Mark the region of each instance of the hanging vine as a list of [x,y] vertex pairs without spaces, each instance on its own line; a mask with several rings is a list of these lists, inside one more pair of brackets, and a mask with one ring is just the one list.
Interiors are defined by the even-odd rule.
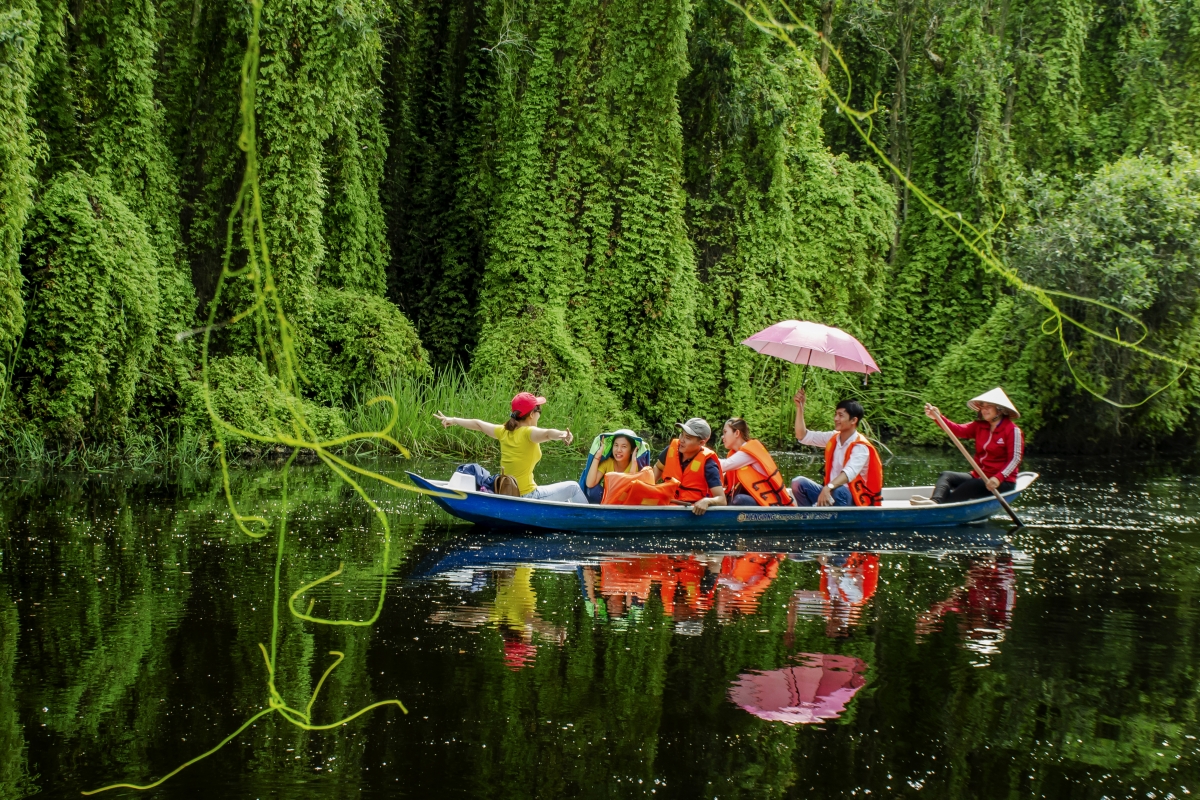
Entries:
[[[870,110],[859,110],[851,105],[853,82],[851,72],[841,53],[820,32],[800,18],[785,2],[780,2],[785,17],[780,20],[765,0],[747,6],[728,0],[761,30],[802,55],[806,52],[793,37],[794,33],[805,33],[815,38],[820,47],[829,51],[841,71],[847,89],[839,91],[823,75],[822,88],[858,134],[862,142],[887,168],[910,195],[984,264],[987,269],[1013,289],[1030,297],[1049,313],[1041,325],[1042,332],[1057,339],[1066,365],[1077,386],[1101,401],[1120,408],[1137,408],[1177,383],[1191,366],[1188,361],[1154,351],[1144,344],[1150,333],[1150,328],[1135,315],[1113,304],[1076,294],[1044,288],[1029,282],[1002,260],[993,248],[993,235],[1003,222],[1003,206],[999,218],[990,226],[980,227],[931,197],[884,151],[875,138],[875,121],[880,110],[878,93]],[[1111,399],[1080,375],[1072,362],[1073,352],[1065,335],[1068,325],[1094,338],[1129,350],[1152,360],[1175,367],[1178,371],[1173,378],[1135,402],[1126,403]],[[1109,312],[1136,331],[1132,337],[1122,335],[1119,325],[1114,326],[1111,333],[1064,311],[1063,302],[1075,303]]]
[[[390,403],[394,411],[388,424],[380,430],[356,433],[321,442],[306,418],[305,406],[300,393],[301,365],[297,354],[294,323],[288,318],[274,272],[264,224],[257,149],[256,98],[259,64],[261,0],[251,0],[252,18],[248,45],[241,72],[241,132],[238,143],[247,160],[243,181],[228,219],[224,265],[218,278],[201,349],[204,398],[216,436],[224,491],[236,528],[255,540],[267,537],[271,523],[266,517],[242,513],[232,496],[225,441],[230,436],[293,449],[281,472],[280,504],[276,529],[271,632],[268,644],[259,643],[267,674],[265,706],[209,750],[192,758],[160,778],[147,784],[117,783],[82,793],[90,795],[119,788],[150,790],[221,749],[257,721],[273,713],[300,729],[314,731],[335,729],[379,707],[394,706],[407,713],[402,701],[393,699],[374,702],[338,720],[320,724],[314,719],[313,708],[328,677],[344,659],[343,652],[331,651],[334,661],[326,668],[303,707],[285,696],[286,688],[278,685],[280,616],[284,603],[291,616],[306,622],[335,626],[370,627],[382,613],[387,583],[381,574],[374,611],[365,619],[337,619],[314,614],[315,597],[302,610],[296,605],[311,591],[341,574],[343,567],[300,586],[284,600],[281,573],[288,537],[288,474],[299,450],[308,449],[361,498],[374,514],[382,532],[381,564],[388,564],[391,547],[391,528],[386,514],[365,490],[359,479],[366,478],[414,492],[434,494],[361,467],[336,455],[332,449],[357,440],[373,440],[393,446],[407,457],[407,452],[392,436],[399,410],[393,397],[376,397],[371,403]],[[248,302],[222,326],[250,325],[260,358],[284,398],[285,418],[272,420],[276,427],[270,435],[238,428],[222,417],[213,405],[208,384],[208,350],[227,283],[240,285]],[[239,268],[230,264],[237,229],[248,260]]]

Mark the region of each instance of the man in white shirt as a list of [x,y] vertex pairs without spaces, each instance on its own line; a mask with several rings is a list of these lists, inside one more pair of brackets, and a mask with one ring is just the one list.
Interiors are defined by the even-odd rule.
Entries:
[[[859,440],[858,425],[864,414],[863,406],[856,400],[842,400],[836,407],[833,431],[809,431],[804,418],[806,394],[801,388],[792,399],[796,408],[795,435],[800,443],[826,449],[826,481],[823,485],[802,476],[793,479],[791,484],[794,497],[798,506],[849,506],[855,504],[849,485],[867,469],[870,455],[867,447],[851,446]],[[827,445],[836,436],[838,440],[831,454],[828,450]]]

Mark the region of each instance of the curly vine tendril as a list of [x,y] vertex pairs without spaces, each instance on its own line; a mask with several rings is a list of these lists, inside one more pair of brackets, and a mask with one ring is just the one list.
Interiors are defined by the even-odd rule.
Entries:
[[[991,246],[991,236],[1004,220],[1004,209],[1001,205],[999,221],[987,228],[981,229],[930,197],[890,160],[873,139],[875,115],[879,112],[879,92],[875,95],[871,110],[863,111],[850,106],[852,83],[851,73],[839,50],[816,29],[800,19],[785,0],[779,1],[787,16],[787,21],[778,20],[765,0],[753,0],[754,10],[733,0],[726,0],[761,31],[785,44],[804,58],[806,54],[791,36],[793,31],[803,31],[814,36],[836,61],[846,79],[845,95],[838,94],[824,73],[820,78],[822,90],[831,98],[869,148],[922,204],[928,211],[954,233],[987,267],[1015,289],[1031,296],[1051,314],[1042,326],[1043,334],[1057,336],[1068,369],[1076,385],[1095,397],[1117,408],[1137,408],[1179,381],[1191,365],[1186,361],[1156,352],[1143,346],[1150,332],[1146,324],[1133,314],[1100,300],[1042,288],[1026,281],[1014,270],[1003,263]],[[1082,379],[1072,364],[1072,352],[1066,340],[1064,323],[1099,339],[1133,351],[1153,360],[1177,367],[1180,371],[1167,383],[1136,403],[1127,404],[1114,401]],[[1132,341],[1121,338],[1118,330],[1111,335],[1065,313],[1053,298],[1081,303],[1112,312],[1137,327],[1141,334]]]
[[[344,658],[343,652],[330,651],[335,660],[326,668],[302,711],[289,705],[276,685],[281,598],[281,573],[287,537],[289,471],[300,449],[309,449],[363,500],[376,517],[383,531],[382,564],[388,564],[391,545],[391,529],[387,516],[352,474],[408,491],[457,499],[465,497],[461,492],[436,492],[403,483],[346,461],[330,449],[366,438],[388,444],[408,458],[410,453],[391,435],[398,422],[399,408],[393,396],[377,396],[368,404],[391,403],[391,412],[387,425],[378,431],[360,432],[322,441],[305,418],[300,387],[302,372],[295,350],[294,327],[287,317],[272,271],[262,212],[256,145],[255,95],[259,63],[261,0],[250,0],[252,20],[248,44],[241,71],[240,110],[243,124],[237,145],[247,155],[244,177],[228,220],[223,263],[202,337],[202,395],[214,429],[225,496],[236,528],[249,537],[259,540],[268,534],[268,518],[240,513],[232,495],[225,441],[231,435],[265,444],[289,447],[292,451],[283,468],[276,548],[270,645],[259,644],[267,671],[267,705],[209,750],[189,760],[157,780],[147,784],[117,783],[81,793],[88,796],[118,788],[146,790],[159,786],[188,767],[216,753],[265,716],[276,713],[293,726],[310,732],[337,728],[377,708],[394,705],[407,715],[405,705],[395,698],[376,702],[333,722],[318,723],[313,720],[313,707],[326,680]],[[246,320],[253,322],[259,356],[276,382],[289,418],[269,436],[241,429],[224,420],[213,406],[209,378],[209,349],[212,331]],[[386,574],[381,574],[375,611],[364,620],[332,619],[312,615],[315,599],[310,599],[306,610],[300,613],[295,604],[302,596],[341,573],[343,564],[337,570],[300,587],[288,598],[287,611],[300,620],[323,625],[364,627],[372,625],[381,614],[386,591]],[[244,279],[249,285],[248,306],[218,325],[215,320],[227,282]],[[239,220],[248,260],[244,268],[230,268],[235,225]]]

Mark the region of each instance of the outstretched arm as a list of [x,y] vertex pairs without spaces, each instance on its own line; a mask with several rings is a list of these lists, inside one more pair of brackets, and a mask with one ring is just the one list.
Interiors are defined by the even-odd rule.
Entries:
[[448,417],[439,412],[434,413],[434,417],[440,421],[444,428],[457,426],[483,433],[493,438],[496,438],[495,430],[499,425],[478,419]]
[[530,440],[535,443],[542,443],[552,441],[562,441],[568,445],[572,443],[573,439],[572,433],[568,430],[546,429],[535,427],[531,429]]

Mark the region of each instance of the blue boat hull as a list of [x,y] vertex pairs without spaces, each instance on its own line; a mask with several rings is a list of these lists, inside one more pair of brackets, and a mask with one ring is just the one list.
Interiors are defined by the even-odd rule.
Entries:
[[[900,494],[930,487],[885,490],[885,506],[870,507],[785,507],[763,508],[732,506],[710,508],[704,515],[695,515],[687,507],[581,505],[510,497],[488,493],[455,491],[442,481],[430,481],[410,471],[409,476],[416,485],[435,493],[431,498],[448,513],[460,519],[492,528],[605,533],[648,531],[691,533],[751,531],[768,532],[850,531],[943,528],[982,522],[1003,511],[994,496],[956,504],[910,506],[896,499],[889,502],[886,494]],[[1037,477],[1037,473],[1021,473],[1015,490],[1004,496],[1011,504]]]

